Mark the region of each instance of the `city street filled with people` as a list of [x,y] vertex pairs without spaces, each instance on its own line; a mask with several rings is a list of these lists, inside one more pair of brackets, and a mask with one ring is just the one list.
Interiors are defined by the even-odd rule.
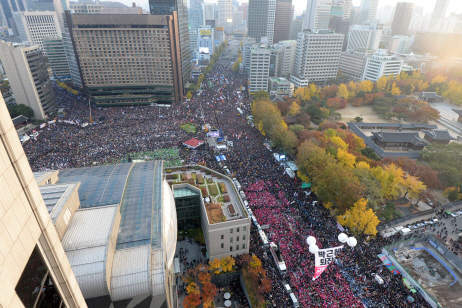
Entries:
[[[292,302],[283,287],[283,282],[288,282],[302,307],[431,307],[419,293],[413,293],[403,284],[401,275],[395,275],[388,271],[377,256],[384,246],[398,240],[398,235],[386,239],[378,237],[368,241],[365,237],[357,236],[358,244],[354,249],[346,246],[337,258],[320,277],[313,281],[314,269],[314,255],[309,253],[306,238],[311,235],[320,249],[342,245],[338,240],[339,229],[336,221],[313,192],[301,190],[302,181],[290,177],[280,162],[275,161],[271,151],[264,146],[266,138],[245,118],[251,114],[251,99],[244,89],[247,85],[247,77],[243,74],[234,73],[231,69],[237,50],[236,45],[229,45],[203,82],[200,95],[193,96],[191,100],[169,107],[147,106],[101,107],[89,106],[87,99],[82,96],[75,96],[55,85],[59,108],[64,108],[64,116],[56,118],[57,122],[40,129],[38,137],[25,143],[24,147],[33,171],[74,168],[120,162],[127,159],[127,154],[177,147],[184,164],[205,163],[210,168],[223,172],[222,166],[214,157],[219,154],[226,156],[226,165],[232,175],[241,183],[253,213],[260,225],[269,225],[265,231],[269,240],[278,244],[288,269],[284,274],[278,271],[259,239],[256,229],[252,229],[250,251],[261,259],[269,277],[272,281],[272,289],[266,296],[272,307],[292,307]],[[192,137],[206,141],[208,133],[200,128],[206,123],[220,129],[228,141],[233,143],[225,150],[219,151],[207,143],[194,150],[181,145]],[[199,128],[198,133],[188,133],[179,127],[185,123],[192,123]],[[379,273],[386,283],[379,285],[373,275]],[[414,303],[408,303],[408,296],[413,296]],[[82,123],[91,123],[83,128]],[[90,107],[92,115],[92,124],[90,120]]]

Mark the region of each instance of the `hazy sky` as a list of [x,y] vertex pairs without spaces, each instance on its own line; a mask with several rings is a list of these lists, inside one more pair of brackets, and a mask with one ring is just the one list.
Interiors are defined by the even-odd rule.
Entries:
[[[410,2],[416,3],[416,5],[424,7],[426,13],[432,12],[435,4],[436,0],[379,0],[379,7],[387,5],[396,5],[396,3],[401,1]],[[295,15],[301,15],[306,8],[307,0],[292,0],[293,5],[295,5]],[[462,0],[451,0],[448,9],[448,14],[451,12],[462,13]],[[137,5],[147,9],[148,7],[148,0],[113,0],[118,1],[130,6],[134,1]],[[353,0],[353,5],[359,6],[362,0]],[[207,3],[217,3],[217,0],[203,0]],[[250,0],[237,0],[241,3],[247,2]]]

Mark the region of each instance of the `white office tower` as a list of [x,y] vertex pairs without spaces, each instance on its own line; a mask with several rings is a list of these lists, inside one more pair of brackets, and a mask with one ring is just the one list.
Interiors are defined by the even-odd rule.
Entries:
[[279,73],[279,76],[286,77],[284,78],[289,78],[290,74],[293,74],[295,62],[296,54],[297,41],[293,40],[288,40],[284,41],[280,41],[277,45],[272,46],[275,48],[278,48],[283,50],[282,59],[282,68]]
[[352,6],[352,4],[353,0],[344,0],[343,7],[343,19],[348,19],[350,18],[350,14]]
[[38,11],[34,12],[14,12],[13,15],[18,31],[19,36],[23,42],[27,42],[31,45],[38,45],[45,54],[46,52],[43,47],[43,38],[51,36],[56,37],[61,36],[61,28],[59,22],[57,13],[50,11]]
[[271,45],[273,41],[275,18],[276,0],[250,0],[248,7],[248,22],[247,24],[249,37],[255,38],[259,42],[264,42]]
[[37,45],[33,46],[12,43],[0,41],[0,56],[12,90],[17,103],[26,105],[34,111],[35,118],[42,120],[46,119],[48,114],[55,112],[57,108],[57,100],[52,87],[47,67],[47,62],[41,50]]
[[217,26],[221,27],[225,27],[227,25],[228,19],[231,23],[232,21],[232,0],[218,0],[218,15]]
[[214,30],[216,29],[213,29],[209,26],[205,26],[203,27],[199,27],[197,31],[197,37],[198,35],[197,42],[197,49],[200,53],[200,50],[204,48],[208,48],[210,53],[208,54],[213,55],[215,50],[214,37]]
[[392,55],[387,53],[385,49],[379,49],[372,56],[368,57],[366,63],[362,80],[370,80],[375,82],[383,76],[396,75],[400,74],[403,64],[403,59],[399,59]]
[[383,25],[378,23],[378,20],[372,20],[360,25],[354,25],[350,26],[348,33],[348,37],[347,50],[354,50],[360,48],[377,50],[379,48],[379,44],[381,39],[383,29]]
[[375,19],[378,7],[378,1],[380,0],[361,0],[360,13],[360,23],[362,23],[369,20]]
[[318,30],[329,29],[329,24],[332,6],[332,0],[308,0],[307,3],[305,19],[304,26],[303,24],[304,29]]
[[244,67],[244,72],[245,70],[246,74],[249,74],[248,69],[250,65],[250,50],[256,42],[256,39],[254,38],[248,37],[248,39],[247,37],[243,43],[242,54],[243,60],[242,58],[242,62]]
[[268,80],[270,67],[270,63],[271,51],[263,44],[254,45],[250,50],[249,59],[249,93],[253,94],[261,90],[268,91]]
[[428,29],[431,31],[435,29],[439,20],[445,18],[450,0],[436,0],[435,6],[433,10],[432,16],[430,21]]
[[411,37],[409,36],[400,35],[396,35],[389,39],[387,50],[387,53],[391,54],[398,53],[403,54],[407,54],[409,51],[411,43]]
[[334,33],[328,30],[305,30],[298,34],[295,63],[294,68],[294,74],[290,76],[290,81],[294,83],[296,87],[304,87],[311,83],[321,83],[337,77],[337,72],[339,64],[339,60],[342,49],[344,35]]
[[203,4],[204,18],[206,20],[210,20],[215,19],[214,16],[214,5],[212,4]]
[[339,68],[338,68],[342,75],[343,75],[354,81],[361,81],[364,73],[364,69],[367,61],[367,57],[373,54],[374,51],[370,50],[360,49],[358,50],[349,50],[342,52],[340,57]]

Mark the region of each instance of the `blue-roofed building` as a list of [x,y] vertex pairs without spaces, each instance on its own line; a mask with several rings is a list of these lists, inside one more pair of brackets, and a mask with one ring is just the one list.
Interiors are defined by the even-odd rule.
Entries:
[[[143,302],[144,307],[177,307],[178,303],[177,293],[174,281],[174,260],[177,238],[177,218],[173,193],[165,178],[163,161],[151,161],[63,170],[59,172],[59,179],[56,184],[40,186],[42,192],[49,200],[49,212],[56,216],[60,215],[69,192],[66,187],[73,187],[73,191],[78,191],[79,206],[61,220],[65,222],[61,238],[64,249],[88,307],[137,307]],[[36,180],[46,183],[45,178],[55,173],[36,174]]]

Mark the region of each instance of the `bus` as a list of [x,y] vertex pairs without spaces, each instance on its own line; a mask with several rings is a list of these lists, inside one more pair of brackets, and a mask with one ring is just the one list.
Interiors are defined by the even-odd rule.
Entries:
[[273,242],[270,242],[270,248],[271,254],[278,269],[281,274],[286,272],[286,266],[279,249],[277,245]]

